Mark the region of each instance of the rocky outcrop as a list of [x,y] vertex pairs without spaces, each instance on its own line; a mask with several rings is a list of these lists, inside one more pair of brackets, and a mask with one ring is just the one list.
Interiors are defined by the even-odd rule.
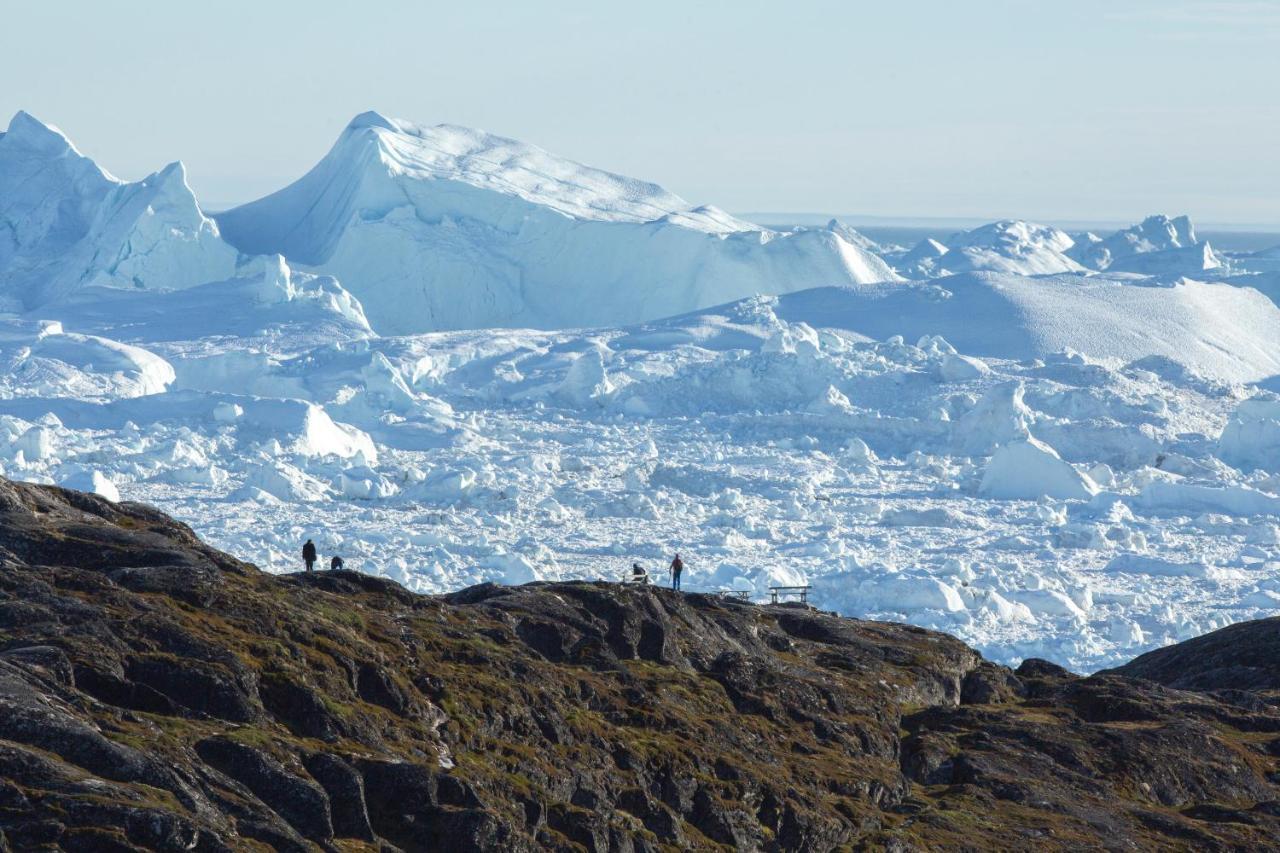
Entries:
[[1118,674],[1151,680],[1172,687],[1184,689],[1280,692],[1280,617],[1276,617],[1233,625],[1218,631],[1176,645],[1154,650],[1113,671]]
[[1118,671],[1083,679],[1045,661],[1027,661],[1016,671],[993,665],[953,638],[913,627],[840,618],[796,606],[756,606],[733,600],[600,583],[481,586],[438,598],[416,596],[389,581],[347,572],[273,577],[201,544],[187,528],[146,507],[0,480],[0,850],[414,850],[1261,849],[1280,838],[1280,726],[1270,652],[1278,631],[1271,622],[1240,626],[1145,656]]

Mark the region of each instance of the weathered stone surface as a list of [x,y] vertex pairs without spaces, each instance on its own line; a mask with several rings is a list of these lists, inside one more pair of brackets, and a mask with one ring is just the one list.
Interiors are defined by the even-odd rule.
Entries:
[[602,583],[486,585],[433,599],[417,596],[388,581],[348,572],[273,577],[198,543],[191,531],[149,508],[0,480],[0,850],[587,850],[1266,849],[1280,836],[1280,619],[1246,624],[1144,656],[1117,671],[1082,679],[1046,661],[1028,660],[1016,672],[987,662],[954,638],[908,626],[843,619],[797,606],[762,607],[700,595]]
[[335,836],[372,841],[376,838],[369,818],[363,778],[357,770],[341,758],[327,753],[315,753],[305,758],[304,763],[308,772],[324,789],[329,799]]
[[323,841],[334,837],[328,797],[319,785],[286,768],[277,760],[262,750],[226,737],[212,737],[196,743],[195,751],[206,763],[241,783],[296,830],[300,835]]

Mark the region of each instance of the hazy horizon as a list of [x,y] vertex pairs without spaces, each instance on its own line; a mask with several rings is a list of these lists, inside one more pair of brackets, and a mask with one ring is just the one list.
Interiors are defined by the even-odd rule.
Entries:
[[1188,213],[1198,222],[1280,227],[1280,114],[1268,108],[1280,70],[1280,1],[1136,0],[1120,9],[1099,0],[1056,6],[997,0],[964,5],[917,1],[888,7],[812,1],[779,10],[765,3],[680,4],[663,0],[619,11],[580,1],[558,4],[554,13],[511,3],[479,11],[459,5],[388,0],[372,16],[355,6],[322,8],[299,3],[149,6],[56,0],[9,9],[0,47],[0,111],[7,117],[22,108],[61,129],[112,173],[134,180],[179,158],[187,165],[192,185],[210,208],[260,197],[296,179],[323,155],[350,117],[369,108],[421,123],[455,122],[526,140],[568,158],[660,183],[693,203],[746,211],[856,210],[869,217],[1131,222],[1153,212]]

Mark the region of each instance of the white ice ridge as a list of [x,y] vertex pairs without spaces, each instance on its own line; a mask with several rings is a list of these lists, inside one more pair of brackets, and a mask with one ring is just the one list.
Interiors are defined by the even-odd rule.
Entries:
[[384,334],[498,326],[551,328],[636,322],[708,306],[759,292],[774,293],[821,285],[869,283],[897,278],[883,261],[828,229],[779,234],[738,220],[712,207],[694,207],[657,185],[584,166],[515,140],[452,125],[425,127],[366,112],[348,125],[330,152],[303,178],[274,194],[218,216],[226,238],[248,253],[279,253],[314,270],[337,276],[362,302],[375,329]]
[[1090,233],[1072,236],[1060,229],[1021,220],[1004,220],[950,236],[944,241],[926,239],[910,250],[887,250],[880,253],[908,278],[933,277],[972,271],[985,271],[1031,275],[1109,270],[1147,275],[1202,275],[1206,272],[1227,272],[1228,265],[1207,242],[1198,241],[1190,218],[1155,215],[1134,226],[1118,231],[1104,239]]

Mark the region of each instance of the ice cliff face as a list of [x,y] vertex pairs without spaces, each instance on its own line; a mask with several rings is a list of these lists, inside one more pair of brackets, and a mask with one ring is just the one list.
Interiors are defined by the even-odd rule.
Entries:
[[298,182],[270,196],[221,215],[218,220],[228,240],[247,253],[275,252],[341,279],[361,299],[375,329],[386,334],[494,326],[560,327],[644,321],[762,292],[789,291],[817,285],[869,283],[897,278],[883,261],[828,229],[782,234],[758,228],[710,207],[694,207],[658,186],[573,163],[521,142],[455,126],[421,127],[366,112],[351,123],[325,158]]
[[21,310],[33,308],[83,286],[100,285],[129,288],[174,289],[231,277],[238,252],[221,240],[216,223],[203,215],[188,185],[181,163],[172,164],[138,182],[121,182],[83,155],[57,130],[20,111],[0,138],[0,306]]

